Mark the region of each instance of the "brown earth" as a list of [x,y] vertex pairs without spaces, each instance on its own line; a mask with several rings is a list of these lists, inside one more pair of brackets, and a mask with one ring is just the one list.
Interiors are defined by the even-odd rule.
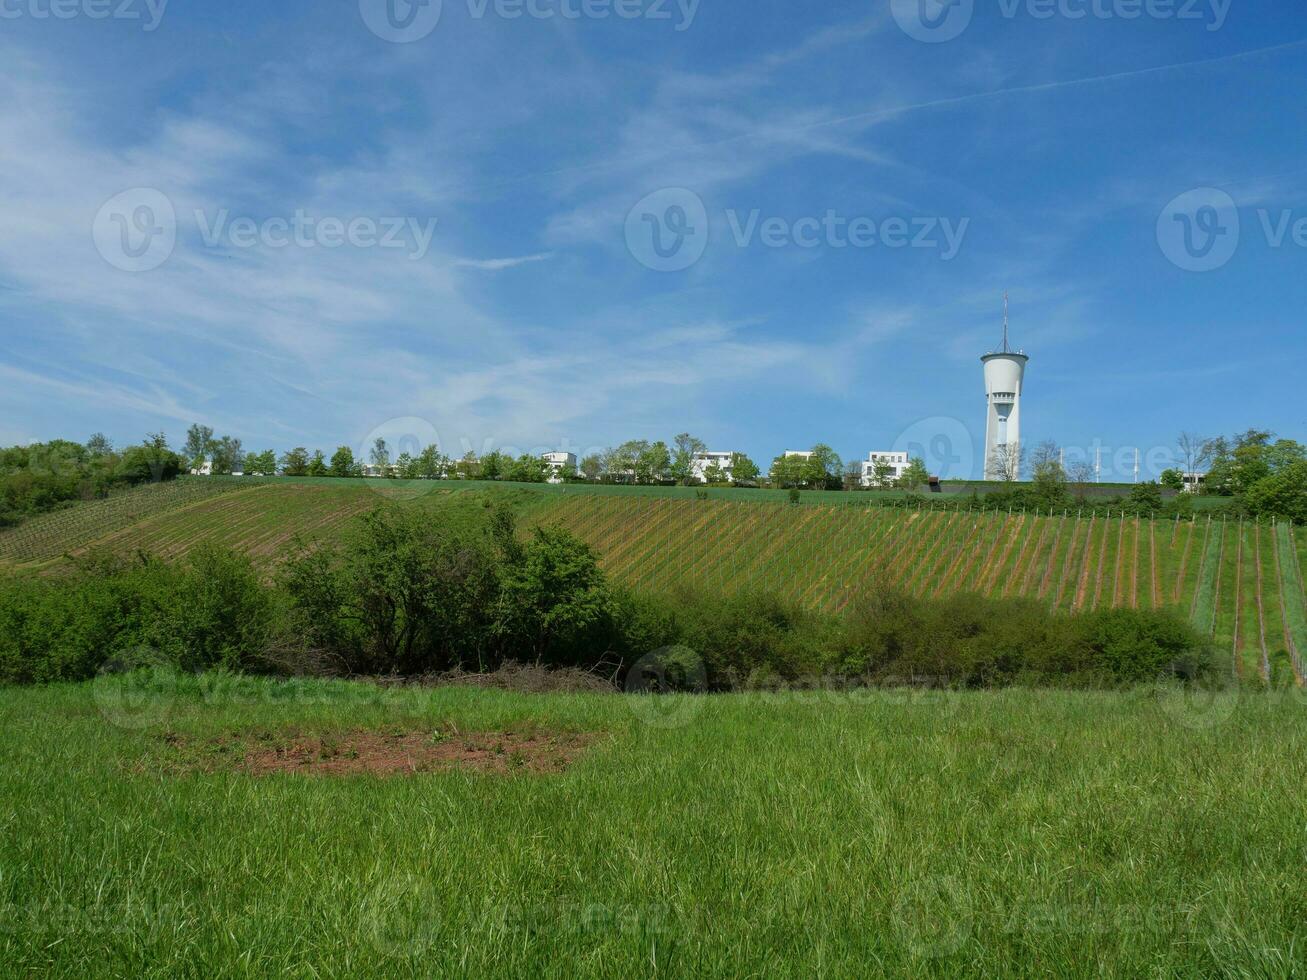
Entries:
[[500,774],[561,772],[594,741],[595,735],[540,732],[451,733],[427,731],[354,731],[337,734],[226,735],[206,740],[192,740],[173,734],[165,740],[185,757],[181,768],[188,771],[234,771],[257,775],[285,773],[332,776],[360,775],[407,776],[433,772],[462,770]]

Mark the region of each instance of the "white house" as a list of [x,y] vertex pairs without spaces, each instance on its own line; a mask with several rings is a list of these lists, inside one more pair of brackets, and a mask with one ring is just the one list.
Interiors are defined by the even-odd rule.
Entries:
[[373,463],[362,464],[362,472],[364,477],[371,478],[382,478],[392,476],[398,477],[400,474],[400,467],[396,464],[392,463],[384,467]]
[[569,452],[545,452],[541,457],[550,469],[551,473],[548,482],[554,484],[563,483],[563,474],[575,475],[578,471],[577,456]]
[[193,476],[212,476],[212,461],[206,459],[197,466],[192,466],[189,472]]
[[864,487],[877,486],[876,469],[877,463],[888,464],[887,481],[894,481],[901,478],[909,466],[908,452],[873,452],[869,453],[868,460],[859,461],[860,471],[860,484]]
[[1198,472],[1182,472],[1183,489],[1185,493],[1200,493],[1206,481],[1207,474]]
[[784,452],[784,457],[798,457],[806,460],[811,458],[814,454],[810,451],[792,451],[788,450]]
[[704,482],[708,480],[707,473],[715,464],[721,471],[725,480],[729,481],[733,480],[733,463],[736,452],[724,452],[706,451],[693,454],[691,465],[691,475],[698,480]]

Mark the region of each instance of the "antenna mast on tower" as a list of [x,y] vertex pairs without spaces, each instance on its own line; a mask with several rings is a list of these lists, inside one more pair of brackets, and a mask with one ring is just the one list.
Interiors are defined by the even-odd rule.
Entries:
[[1008,293],[1005,289],[1004,296],[1003,336],[1002,353],[1010,353],[1009,338],[1009,298]]

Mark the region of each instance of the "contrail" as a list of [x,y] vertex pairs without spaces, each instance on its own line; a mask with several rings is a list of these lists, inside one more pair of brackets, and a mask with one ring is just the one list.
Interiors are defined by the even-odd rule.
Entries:
[[1015,95],[1032,94],[1067,88],[1082,87],[1237,61],[1307,46],[1307,38],[1210,58],[1072,79],[1018,86],[906,104],[816,121],[802,125],[779,128],[760,128],[719,139],[677,145],[651,154],[619,160],[572,166],[517,176],[477,186],[489,189],[549,177],[600,172],[662,159],[670,155],[726,145],[758,138],[771,138],[860,122],[873,122],[919,111],[957,106]]

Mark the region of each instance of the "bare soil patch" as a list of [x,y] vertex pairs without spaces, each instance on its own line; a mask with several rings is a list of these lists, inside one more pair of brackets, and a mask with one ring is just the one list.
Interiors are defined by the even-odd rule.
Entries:
[[505,775],[517,773],[560,773],[595,740],[596,735],[537,731],[474,733],[393,730],[389,731],[353,731],[336,734],[262,734],[251,736],[229,734],[206,740],[191,740],[173,734],[165,739],[185,757],[183,768],[193,771],[236,771],[256,775],[287,773],[330,776],[364,775],[407,776],[441,771],[464,770]]

